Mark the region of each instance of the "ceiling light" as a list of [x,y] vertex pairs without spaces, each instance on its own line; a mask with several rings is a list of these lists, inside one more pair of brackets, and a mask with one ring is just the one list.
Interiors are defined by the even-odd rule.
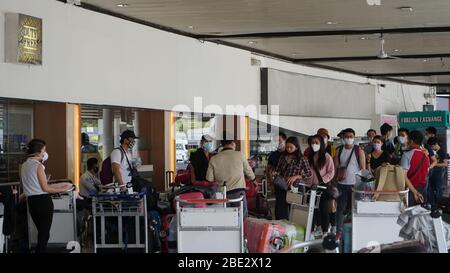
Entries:
[[406,6],[402,7],[397,8],[402,11],[412,12],[413,10],[413,8],[409,6]]
[[190,29],[194,29],[194,26],[191,25],[187,27]]
[[423,59],[423,62],[427,62],[428,60],[427,59]]
[[368,40],[368,37],[361,37],[360,40]]
[[328,25],[336,25],[337,23],[333,21],[329,21],[325,23]]
[[397,49],[392,50],[395,52],[399,52],[401,50]]
[[125,3],[120,3],[122,4],[118,4],[115,6],[122,8],[128,7],[129,5]]
[[252,45],[257,43],[254,41],[250,41],[249,40],[248,44]]

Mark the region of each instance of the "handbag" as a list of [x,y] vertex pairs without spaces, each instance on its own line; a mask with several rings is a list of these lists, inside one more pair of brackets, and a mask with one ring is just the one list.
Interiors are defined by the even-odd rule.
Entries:
[[[345,166],[346,167],[343,167],[339,166],[337,170],[336,179],[337,183],[338,182],[345,180],[345,179],[347,175],[347,169],[349,165],[354,152],[355,152],[355,146],[354,146],[350,155]],[[342,153],[339,153],[338,158],[339,161],[340,159],[340,154]],[[341,150],[341,152],[343,148],[344,149],[342,146]]]
[[273,182],[276,187],[277,185],[277,187],[286,191],[288,190],[288,184],[286,180],[280,175],[277,175]]
[[336,199],[338,198],[340,194],[336,184],[331,181],[328,183],[324,183],[323,180],[322,176],[321,176],[319,171],[315,163],[313,161],[313,168],[317,176],[319,181],[319,185],[327,187],[326,188],[326,190],[324,190],[324,194],[323,198],[325,198],[325,200]]

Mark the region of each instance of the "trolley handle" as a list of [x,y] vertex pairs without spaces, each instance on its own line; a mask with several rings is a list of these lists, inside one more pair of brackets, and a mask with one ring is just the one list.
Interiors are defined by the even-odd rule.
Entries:
[[354,190],[353,188],[353,192],[356,193],[360,193],[364,194],[368,193],[383,194],[405,194],[409,192],[409,189],[403,190],[404,191],[390,190],[366,190],[368,191],[362,190]]
[[312,189],[313,190],[322,189],[326,189],[326,187],[324,186],[319,185],[315,184],[307,184],[299,182],[295,182],[294,181],[293,186],[297,187],[300,186],[304,186]]
[[177,202],[184,203],[198,204],[199,203],[235,203],[239,202],[243,200],[244,196],[239,197],[241,198],[231,199],[226,199],[228,198],[222,199],[182,199],[178,196],[174,198]]

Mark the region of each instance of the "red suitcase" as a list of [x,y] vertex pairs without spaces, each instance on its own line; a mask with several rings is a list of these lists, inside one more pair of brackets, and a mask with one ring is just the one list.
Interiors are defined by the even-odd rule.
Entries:
[[277,224],[265,219],[259,219],[255,218],[247,217],[244,222],[244,233],[247,240],[247,248],[250,253],[273,253],[278,251],[284,247],[286,243],[285,233],[286,231],[284,226]]
[[166,253],[167,253],[169,248],[168,241],[168,237],[170,226],[170,225],[172,218],[176,217],[176,214],[163,214],[165,215],[161,215],[161,229],[160,233],[161,247],[161,252]]

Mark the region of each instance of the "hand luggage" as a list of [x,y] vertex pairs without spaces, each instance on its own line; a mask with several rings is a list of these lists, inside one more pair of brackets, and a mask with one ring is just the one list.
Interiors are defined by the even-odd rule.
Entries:
[[[190,192],[188,193],[184,193],[179,195],[179,198],[182,199],[186,200],[195,199],[204,199],[204,195],[200,192]],[[205,208],[208,206],[204,203],[196,203],[194,206],[196,208]],[[180,201],[180,206],[192,206],[191,204],[185,204],[181,202]]]
[[161,227],[161,220],[159,212],[155,210],[150,210],[148,213],[148,237],[149,243],[148,247],[149,253],[154,253],[160,251],[161,247],[160,235]]
[[246,184],[246,188],[245,190],[247,199],[252,198],[256,196],[258,192],[258,188],[254,181],[250,180],[245,180]]
[[[285,226],[286,230],[286,234],[288,237],[288,245],[293,245],[297,243],[304,242],[305,240],[305,232],[306,232],[305,228],[301,226],[286,220],[282,220],[280,221],[276,221],[276,223],[280,223],[281,225]],[[302,248],[295,250],[295,253],[300,253],[304,252]]]
[[287,242],[286,229],[283,225],[275,223],[269,220],[247,217],[244,221],[244,233],[247,240],[247,248],[250,253],[274,253],[286,246]]
[[251,216],[259,218],[264,218],[270,220],[272,219],[272,214],[267,200],[261,193],[257,193],[256,196],[248,198],[247,199],[248,214]]
[[161,252],[166,253],[168,252],[169,248],[169,243],[168,238],[169,240],[170,226],[171,222],[173,218],[176,218],[176,214],[162,214],[161,217],[161,229],[160,233],[161,247]]
[[[405,190],[406,180],[406,176],[404,170],[399,166],[394,166],[387,164],[389,165],[379,167],[376,172],[376,182],[377,186],[376,191],[401,191]],[[399,193],[394,193],[392,194],[375,194],[373,198],[377,201],[400,201],[401,199]]]

